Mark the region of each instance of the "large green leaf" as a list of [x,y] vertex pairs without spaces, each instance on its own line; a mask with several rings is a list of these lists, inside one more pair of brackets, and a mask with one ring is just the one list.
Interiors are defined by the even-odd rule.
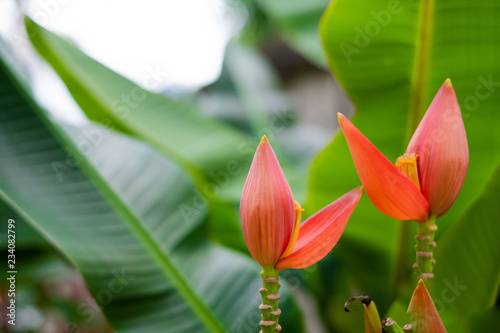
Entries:
[[[8,206],[4,201],[0,200],[0,221],[6,224],[9,219],[13,219],[15,222],[15,231],[19,236],[16,240],[16,249],[31,249],[48,248],[49,246],[46,240],[19,215]],[[7,251],[8,238],[7,235],[7,228],[4,230],[0,231],[0,250]]]
[[[249,145],[248,138],[236,129],[203,115],[191,104],[183,100],[170,98],[150,92],[121,76],[89,57],[70,42],[50,32],[26,18],[26,27],[31,40],[37,50],[55,70],[64,82],[75,100],[90,119],[107,126],[141,138],[186,167],[194,176],[205,197],[216,197],[228,185],[220,183],[220,178],[225,177],[241,182],[246,167],[251,156],[245,149]],[[148,74],[144,78],[143,83],[147,86],[153,86],[165,79],[166,74],[161,68],[153,67],[145,69]]]
[[[475,332],[488,327],[494,327],[486,320],[488,313],[494,314],[499,309],[492,309],[499,296],[500,282],[500,244],[497,239],[500,234],[500,208],[497,204],[500,193],[500,167],[498,167],[484,191],[462,217],[443,234],[435,251],[436,266],[434,270],[435,278],[426,284],[443,321],[449,332]],[[406,310],[413,286],[408,285],[405,289],[406,293],[393,303],[387,315],[397,320],[401,323],[408,322]]]
[[318,34],[318,27],[321,16],[328,4],[330,0],[313,0],[309,1],[291,0],[254,0],[283,37],[292,47],[311,61],[320,67],[326,67],[326,63],[324,53],[321,47]]
[[[498,167],[484,191],[462,217],[443,234],[435,251],[436,266],[434,270],[435,278],[426,284],[447,329],[454,332],[470,332],[473,326],[481,327],[481,323],[476,317],[486,314],[489,308],[493,307],[499,295],[500,283],[500,244],[497,239],[500,234],[500,208],[497,204],[500,193],[500,167]],[[414,284],[409,284],[399,299],[395,301],[387,315],[401,322],[408,321],[406,310]]]
[[499,294],[500,282],[500,243],[498,239],[500,232],[500,207],[497,202],[500,195],[500,166],[491,179],[487,188],[456,224],[450,227],[440,239],[435,252],[436,265],[435,270],[435,278],[429,289],[442,315],[467,315],[481,312],[494,305]]
[[[437,90],[447,77],[451,78],[461,105],[469,143],[470,157],[470,168],[462,191],[453,207],[438,222],[441,234],[453,220],[457,220],[477,197],[491,176],[500,158],[500,135],[498,131],[497,107],[500,103],[500,95],[496,91],[500,85],[500,64],[494,56],[500,53],[500,22],[497,18],[500,10],[500,3],[488,1],[429,1],[336,0],[332,2],[322,18],[320,33],[330,67],[356,106],[355,125],[392,161],[404,152],[405,146]],[[313,164],[310,179],[309,206],[314,210],[360,183],[352,163],[347,146],[342,135],[338,135],[318,156]],[[394,254],[397,223],[379,213],[366,198],[359,203],[344,235],[345,239],[362,243],[370,251],[376,248]],[[397,270],[408,274],[412,269],[404,265]],[[358,267],[363,265],[362,261],[351,261],[352,266]],[[413,246],[411,241],[403,237],[403,245]],[[387,271],[384,281],[392,279]],[[365,275],[377,274],[375,270]]]
[[286,175],[294,194],[294,198],[300,202],[304,202],[305,197],[306,179],[304,175],[312,159],[322,146],[307,125],[296,123],[296,113],[289,99],[281,88],[277,75],[265,57],[249,47],[234,43],[228,45],[225,58],[224,68],[232,83],[251,125],[254,135],[260,137],[265,134],[272,143],[275,152]]
[[[323,19],[321,33],[325,49],[333,71],[357,107],[356,126],[392,160],[403,153],[405,145],[439,87],[447,77],[451,78],[461,106],[468,137],[470,154],[470,167],[463,190],[455,205],[439,222],[441,226],[457,219],[479,194],[492,174],[500,158],[500,135],[497,130],[498,120],[496,111],[500,96],[496,91],[500,84],[500,64],[493,55],[500,53],[500,35],[496,32],[500,30],[500,23],[494,15],[500,13],[500,4],[487,1],[383,1],[338,1],[332,2]],[[338,138],[328,147],[315,164],[311,197],[322,194],[339,178],[345,178],[343,174],[322,179],[323,186],[314,181],[324,175],[329,164],[320,162],[324,159],[349,159],[349,155],[342,138]],[[367,35],[370,42],[349,57],[342,51],[349,45],[355,47],[360,39],[360,29],[370,31],[378,24],[379,33],[374,36]],[[379,23],[381,14],[387,14],[389,23]],[[416,38],[425,31],[425,38]],[[347,181],[354,182],[355,176]]]
[[[119,332],[235,332],[257,328],[260,278],[257,265],[245,257],[207,241],[203,224],[206,214],[206,206],[200,205],[200,198],[189,178],[175,165],[144,144],[95,126],[65,132],[37,107],[21,85],[12,79],[3,62],[0,67],[0,196],[38,230],[76,265],[111,324]],[[301,331],[300,317],[285,286],[284,323],[292,331]],[[185,218],[186,206],[196,210],[195,218]],[[4,58],[8,52],[2,47]]]
[[[213,238],[223,244],[239,250],[243,249],[244,245],[240,223],[233,205],[238,202],[246,175],[256,144],[236,129],[230,126],[201,114],[195,107],[185,100],[171,98],[145,90],[89,57],[74,45],[66,40],[48,31],[26,17],[26,28],[33,44],[40,54],[48,61],[64,82],[75,100],[90,119],[109,127],[137,137],[149,143],[170,158],[184,166],[194,178],[201,195],[192,202],[208,200],[210,211],[210,224]],[[154,84],[168,74],[153,66],[147,69],[149,74],[144,78],[144,84]],[[186,206],[186,215],[196,218],[196,209]]]

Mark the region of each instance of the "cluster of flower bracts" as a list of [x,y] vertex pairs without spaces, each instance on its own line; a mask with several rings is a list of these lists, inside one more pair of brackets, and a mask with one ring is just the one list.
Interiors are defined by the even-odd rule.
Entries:
[[363,186],[357,187],[301,223],[302,208],[294,199],[291,189],[267,138],[263,137],[254,157],[242,194],[240,212],[244,236],[250,254],[263,268],[262,274],[263,286],[260,290],[262,297],[260,325],[263,333],[277,332],[282,329],[278,322],[281,311],[279,307],[279,288],[278,275],[281,270],[288,268],[305,268],[319,261],[330,252],[338,241],[364,189],[371,202],[383,213],[398,220],[412,220],[418,222],[418,231],[416,237],[416,262],[413,266],[420,278],[407,311],[413,315],[413,323],[401,327],[389,317],[381,322],[374,302],[365,296],[360,297],[365,310],[365,333],[381,332],[383,327],[386,332],[446,332],[423,280],[433,278],[433,250],[436,245],[434,236],[437,229],[436,220],[451,207],[461,188],[467,172],[469,157],[466,134],[456,96],[449,78],[439,90],[411,139],[405,153],[393,164],[345,117],[339,113],[339,122],[352,156],[358,175]]

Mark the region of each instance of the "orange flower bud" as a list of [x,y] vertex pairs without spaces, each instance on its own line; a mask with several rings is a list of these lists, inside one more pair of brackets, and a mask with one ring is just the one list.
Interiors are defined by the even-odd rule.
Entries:
[[245,241],[251,255],[262,266],[274,266],[287,247],[293,231],[295,219],[295,202],[290,188],[273,150],[266,137],[264,136],[256,151],[242,194],[240,208],[240,213]]
[[383,213],[399,220],[414,220],[420,222],[426,222],[431,215],[440,216],[448,210],[455,200],[462,186],[467,172],[469,157],[466,135],[457,99],[450,81],[448,78],[438,92],[415,132],[408,146],[406,153],[396,161],[396,167],[346,118],[339,113],[339,122],[344,134],[360,179],[372,203]]
[[438,333],[446,333],[446,330],[442,322],[438,312],[428,291],[422,279],[420,279],[410,301],[410,303],[407,312],[411,314],[414,318],[415,324],[415,332]]
[[362,187],[355,188],[336,201],[325,207],[301,224],[301,217],[302,209],[298,203],[294,201],[293,195],[277,159],[266,137],[264,135],[255,155],[242,194],[240,208],[240,213],[245,241],[251,255],[262,266],[273,266],[279,271],[288,268],[303,268],[314,264],[328,254],[338,241],[346,225],[349,218],[362,194]]

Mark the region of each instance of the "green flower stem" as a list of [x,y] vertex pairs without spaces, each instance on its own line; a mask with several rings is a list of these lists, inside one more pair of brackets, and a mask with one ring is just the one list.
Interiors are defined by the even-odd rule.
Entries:
[[423,279],[431,279],[435,276],[432,274],[435,261],[433,258],[433,251],[436,246],[434,239],[435,234],[437,230],[437,226],[435,223],[436,219],[436,215],[431,215],[430,219],[426,222],[422,223],[418,223],[418,229],[416,237],[415,235],[416,243],[416,263],[414,264],[414,268],[419,277]]
[[402,333],[404,332],[402,328],[396,322],[390,318],[387,318],[382,321],[382,324],[385,332],[390,333]]
[[[408,245],[411,241],[411,221],[400,221],[400,226],[398,244],[398,248],[396,266],[396,271],[395,286],[399,286],[404,283],[407,277],[408,271],[408,267],[410,264],[408,254]],[[396,299],[397,297],[397,289],[399,288],[394,288],[393,293],[393,298]]]
[[262,297],[262,303],[259,307],[262,313],[262,319],[260,323],[262,333],[275,333],[281,331],[281,327],[278,322],[281,311],[279,308],[279,300],[280,296],[278,292],[280,287],[278,280],[279,271],[275,270],[273,266],[264,266],[261,275],[263,282],[263,287],[259,290]]

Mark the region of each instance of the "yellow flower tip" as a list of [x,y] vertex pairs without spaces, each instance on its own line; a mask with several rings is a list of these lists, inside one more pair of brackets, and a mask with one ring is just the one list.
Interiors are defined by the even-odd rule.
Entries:
[[295,202],[295,209],[296,213],[301,212],[303,212],[305,209],[301,207],[300,202],[299,204],[296,200]]
[[396,162],[396,166],[408,163],[412,164],[416,164],[417,159],[418,155],[414,153],[409,153],[411,154],[406,153],[405,154],[397,158]]
[[445,81],[445,86],[450,87],[452,87],[451,79],[449,78],[448,77]]
[[417,163],[418,155],[414,153],[406,153],[399,157],[396,161],[395,166],[404,174],[409,178],[419,191],[421,190],[420,185],[418,170],[418,165]]
[[411,314],[415,323],[415,332],[422,332],[445,333],[447,332],[437,310],[430,294],[426,288],[422,279],[420,279],[410,301],[410,303],[407,312]]
[[266,143],[268,143],[268,140],[266,135],[263,135],[262,139],[261,137],[261,143],[260,141],[261,144]]
[[346,117],[341,113],[339,113],[341,112],[337,113],[339,123]]

